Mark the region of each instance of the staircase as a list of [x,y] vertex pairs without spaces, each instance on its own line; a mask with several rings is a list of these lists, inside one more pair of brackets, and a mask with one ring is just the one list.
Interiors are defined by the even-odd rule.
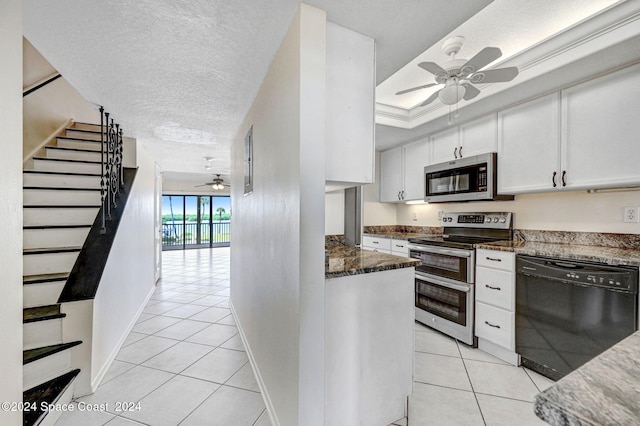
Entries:
[[64,323],[66,315],[58,299],[101,206],[100,184],[102,167],[101,160],[100,125],[77,123],[60,134],[50,146],[46,146],[25,167],[23,178],[24,229],[23,266],[24,270],[23,285],[24,302],[23,317],[23,401],[37,410],[24,410],[24,425],[54,425],[61,412],[40,410],[43,405],[69,403],[74,394],[74,380],[81,371],[72,365],[72,352],[82,341],[64,341]]

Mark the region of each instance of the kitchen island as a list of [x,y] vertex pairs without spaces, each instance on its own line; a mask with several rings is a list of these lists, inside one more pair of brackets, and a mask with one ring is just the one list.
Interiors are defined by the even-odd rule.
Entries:
[[414,326],[414,271],[417,260],[340,245],[335,245],[328,250],[328,263],[325,274],[325,409],[325,424],[330,425],[360,424],[385,426],[406,416],[407,398],[412,393],[413,377]]
[[560,380],[554,385],[536,396],[534,403],[535,414],[548,423],[555,426],[618,425],[640,425],[640,359],[638,355],[640,348],[640,332],[636,332]]

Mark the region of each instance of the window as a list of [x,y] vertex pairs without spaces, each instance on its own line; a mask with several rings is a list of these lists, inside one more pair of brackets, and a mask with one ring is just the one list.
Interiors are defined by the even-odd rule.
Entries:
[[163,195],[162,216],[163,249],[209,248],[207,247],[230,246],[230,196],[189,196]]

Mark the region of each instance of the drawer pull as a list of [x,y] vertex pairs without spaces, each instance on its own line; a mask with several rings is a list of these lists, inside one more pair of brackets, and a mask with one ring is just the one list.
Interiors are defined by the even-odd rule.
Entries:
[[492,258],[487,256],[486,258],[487,260],[492,261],[501,262],[502,260],[503,259],[496,258]]
[[485,284],[485,287],[493,290],[497,290],[500,291],[501,289],[500,287],[496,287],[488,285]]
[[396,244],[395,246],[401,248],[406,247],[404,245],[400,245]]
[[499,329],[502,328],[498,325],[491,324],[490,322],[486,321],[483,322],[491,327],[497,328]]
[[377,241],[372,241],[373,244],[379,244],[379,242]]

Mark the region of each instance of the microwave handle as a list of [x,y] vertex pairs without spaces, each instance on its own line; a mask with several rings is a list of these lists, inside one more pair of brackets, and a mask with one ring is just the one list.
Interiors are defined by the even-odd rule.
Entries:
[[448,249],[432,247],[428,247],[412,245],[408,245],[409,250],[414,250],[422,252],[447,255],[458,257],[463,257],[467,258],[471,256],[469,252],[464,250],[460,251]]

